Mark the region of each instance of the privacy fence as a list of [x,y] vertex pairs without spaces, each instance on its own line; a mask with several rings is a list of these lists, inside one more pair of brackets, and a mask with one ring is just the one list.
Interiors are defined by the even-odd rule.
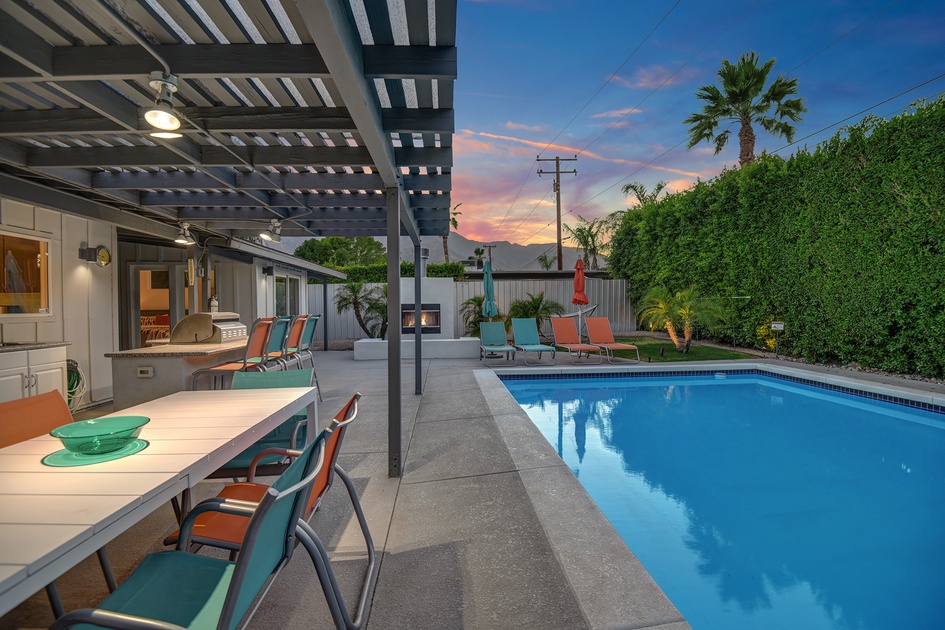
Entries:
[[[594,316],[608,317],[615,333],[636,331],[632,306],[627,295],[627,280],[587,278],[585,289],[590,305],[598,304]],[[579,307],[571,304],[573,293],[573,279],[519,279],[509,280],[495,279],[496,301],[501,312],[506,313],[513,302],[543,292],[546,300],[553,300],[563,305],[568,313],[575,313]],[[327,321],[329,339],[357,339],[367,337],[358,325],[352,311],[338,313],[335,306],[335,296],[343,285],[327,285],[328,305],[324,304],[322,286],[309,286],[308,312],[326,314],[319,323],[318,337],[323,334],[322,322]],[[467,299],[484,294],[482,280],[467,280],[454,283],[454,293],[456,320],[453,327],[461,335],[465,328],[462,318],[462,305]],[[551,334],[550,326],[546,326],[545,334]]]

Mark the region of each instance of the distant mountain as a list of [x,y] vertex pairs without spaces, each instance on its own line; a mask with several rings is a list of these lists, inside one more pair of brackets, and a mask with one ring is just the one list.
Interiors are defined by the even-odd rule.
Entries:
[[[498,271],[541,270],[537,258],[543,253],[553,258],[556,254],[556,247],[554,243],[521,245],[505,241],[482,243],[468,239],[452,231],[449,236],[450,261],[457,262],[474,259],[474,250],[487,244],[496,245],[492,250],[492,259],[493,268]],[[421,237],[421,247],[429,249],[430,255],[428,263],[443,263],[444,259],[442,237]],[[267,243],[268,247],[292,254],[307,238],[285,237],[281,243]],[[562,269],[572,269],[581,252],[578,248],[564,246]],[[401,237],[400,248],[400,256],[402,260],[413,260],[413,244],[409,237]],[[379,242],[386,244],[386,238],[376,237]],[[551,268],[557,269],[557,264]]]

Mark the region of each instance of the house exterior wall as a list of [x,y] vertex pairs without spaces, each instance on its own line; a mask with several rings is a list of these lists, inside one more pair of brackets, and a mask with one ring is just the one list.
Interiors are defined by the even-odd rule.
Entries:
[[110,362],[103,354],[118,350],[118,264],[112,264],[105,268],[78,259],[78,248],[104,245],[115,255],[117,251],[117,231],[113,226],[64,214],[52,209],[38,207],[0,198],[0,231],[44,238],[50,241],[50,315],[0,316],[0,339],[9,342],[69,342],[67,357],[76,361],[85,376],[88,392],[85,397],[86,403],[96,403],[110,399],[112,395],[112,379]]

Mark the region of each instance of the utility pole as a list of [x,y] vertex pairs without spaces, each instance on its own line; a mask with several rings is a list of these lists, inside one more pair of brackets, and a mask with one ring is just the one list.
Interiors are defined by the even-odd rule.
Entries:
[[[555,170],[554,191],[556,195],[557,225],[557,265],[560,272],[563,268],[562,230],[561,211],[560,176],[562,172],[559,164],[563,161],[576,161],[578,157],[561,159],[557,155],[554,159],[555,165]],[[535,160],[539,162],[548,161],[552,161],[551,158],[541,158],[537,155]],[[564,171],[565,174],[577,174],[576,168],[569,171]],[[540,177],[543,174],[551,174],[547,171],[543,171],[539,169],[537,172]]]
[[484,248],[488,250],[488,259],[490,263],[490,267],[492,264],[492,249],[496,247],[496,245],[494,244],[486,244],[488,245],[483,245]]

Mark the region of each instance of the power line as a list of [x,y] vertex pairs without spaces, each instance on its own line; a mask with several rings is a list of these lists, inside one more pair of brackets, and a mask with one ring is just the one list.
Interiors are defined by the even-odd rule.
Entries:
[[721,37],[726,32],[757,5],[762,0],[754,0],[756,1],[731,22],[715,37],[706,44],[687,61],[677,69],[633,107],[618,119],[609,127],[581,149],[577,154],[580,155],[618,125],[631,113],[639,109],[641,105],[658,91],[668,82],[693,61],[707,48]]
[[539,156],[560,137],[560,136],[576,119],[604,89],[617,74],[630,60],[634,55],[676,8],[681,0],[678,0],[667,12],[636,47],[624,61],[610,76],[604,83],[584,105],[545,147],[539,152]]
[[[668,17],[682,0],[677,0],[676,2],[656,25],[637,46],[624,61],[610,76],[573,117],[539,153],[539,156],[558,139],[561,135],[591,103],[629,61],[639,49]],[[504,217],[494,231],[490,239],[492,241],[499,230],[510,213],[512,208],[518,199],[526,183],[531,172],[530,168],[518,192],[509,207]]]
[[512,235],[514,235],[522,225],[534,212],[541,204],[553,190],[553,188],[547,191],[543,196],[535,205],[532,209],[509,234],[508,238],[510,239]]

